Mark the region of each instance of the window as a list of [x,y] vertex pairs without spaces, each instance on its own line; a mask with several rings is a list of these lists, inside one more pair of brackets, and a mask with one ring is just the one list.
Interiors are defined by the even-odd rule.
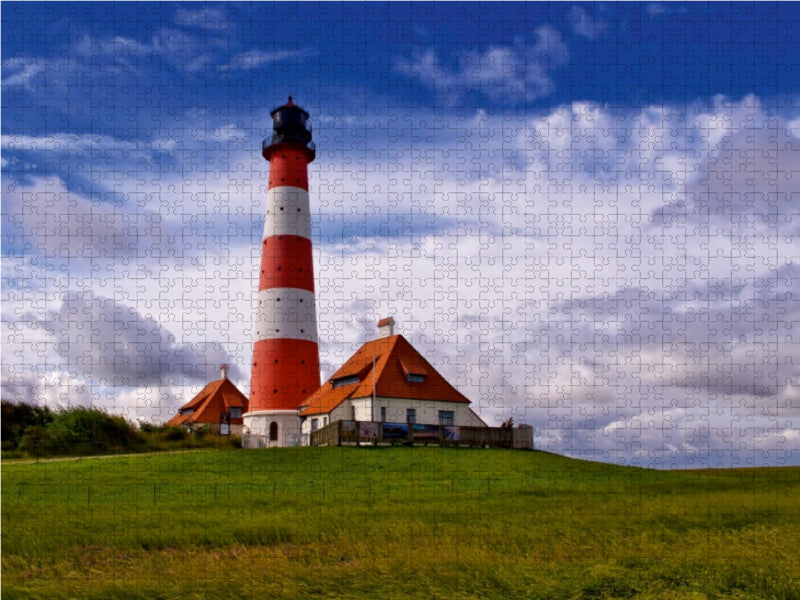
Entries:
[[454,425],[454,411],[439,410],[438,414],[439,420],[439,424],[444,425]]
[[351,420],[356,420],[356,408],[355,406],[351,406]]
[[326,416],[327,417],[323,417],[323,426],[327,425],[328,423],[328,417]]
[[416,421],[416,409],[407,409],[406,412],[407,420],[406,418],[407,423],[415,423]]
[[269,431],[269,441],[271,442],[275,441],[276,443],[278,440],[278,426],[277,422],[270,422]]
[[319,421],[317,418],[313,418],[311,421],[311,430],[314,431],[318,430],[319,426]]
[[180,410],[179,413],[181,416],[189,414],[191,414],[194,412],[194,408],[186,408]]
[[381,407],[380,410],[380,418],[381,422],[386,422],[386,407]]
[[238,419],[242,418],[242,408],[240,407],[231,407],[229,410],[231,419]]
[[419,374],[409,373],[407,376],[407,383],[424,383],[426,378],[425,374]]
[[357,375],[353,375],[339,378],[331,380],[332,386],[335,388],[359,383],[359,379]]

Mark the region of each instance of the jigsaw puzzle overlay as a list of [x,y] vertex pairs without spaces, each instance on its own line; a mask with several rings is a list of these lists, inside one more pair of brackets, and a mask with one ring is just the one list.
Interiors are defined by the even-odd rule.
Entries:
[[533,426],[535,447],[575,457],[658,468],[800,464],[800,299],[800,183],[797,5],[554,4],[323,4],[2,3],[2,398],[51,407],[96,406],[135,422],[166,423],[228,364],[227,377],[249,398],[270,168],[260,144],[273,133],[270,112],[291,96],[308,113],[317,155],[308,166],[308,199],[321,379],[325,383],[363,344],[378,338],[377,321],[392,316],[398,332],[465,398],[484,423],[496,427],[509,419]]

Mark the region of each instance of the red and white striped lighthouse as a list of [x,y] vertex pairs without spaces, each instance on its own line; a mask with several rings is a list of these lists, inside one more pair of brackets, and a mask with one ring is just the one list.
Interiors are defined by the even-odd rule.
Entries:
[[268,192],[260,271],[249,411],[244,416],[244,428],[272,447],[299,444],[300,428],[298,406],[320,387],[320,379],[307,166],[316,156],[307,112],[294,104],[291,96],[286,104],[272,111],[273,135],[262,143],[262,154],[270,164]]

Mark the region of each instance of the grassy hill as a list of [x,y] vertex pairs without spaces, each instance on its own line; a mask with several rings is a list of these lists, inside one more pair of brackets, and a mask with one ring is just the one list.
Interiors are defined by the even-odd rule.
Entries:
[[397,598],[497,599],[659,598],[799,599],[800,587],[800,468],[664,472],[586,462],[538,452],[397,447],[393,448],[311,448],[253,451],[221,450],[32,463],[4,462],[2,470],[2,598]]

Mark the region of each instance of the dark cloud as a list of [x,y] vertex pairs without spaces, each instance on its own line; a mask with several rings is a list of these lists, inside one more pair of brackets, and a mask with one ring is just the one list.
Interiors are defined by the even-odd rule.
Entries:
[[[60,310],[48,313],[47,320],[41,324],[54,339],[55,349],[64,361],[66,370],[107,386],[122,387],[138,387],[152,385],[180,385],[186,381],[196,382],[216,379],[219,365],[223,363],[232,363],[228,354],[217,341],[195,344],[181,343],[153,317],[140,314],[132,307],[88,292],[69,292],[63,296]],[[235,363],[231,365],[229,376],[238,378],[242,375]]]

